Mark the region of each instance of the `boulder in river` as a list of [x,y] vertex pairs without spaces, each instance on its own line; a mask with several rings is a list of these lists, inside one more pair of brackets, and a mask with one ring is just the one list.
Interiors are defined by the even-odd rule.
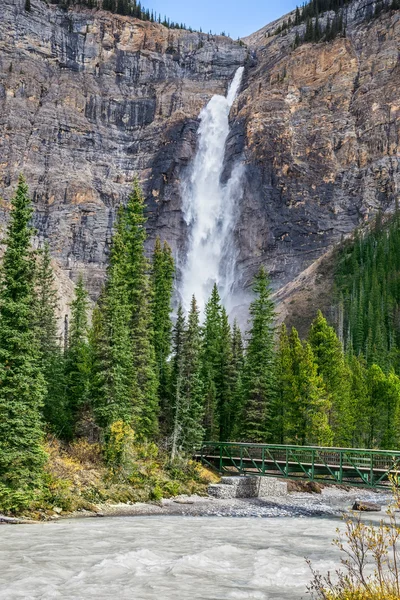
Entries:
[[358,500],[357,499],[353,505],[352,510],[366,512],[377,512],[381,511],[381,506],[375,503],[371,502],[363,502]]

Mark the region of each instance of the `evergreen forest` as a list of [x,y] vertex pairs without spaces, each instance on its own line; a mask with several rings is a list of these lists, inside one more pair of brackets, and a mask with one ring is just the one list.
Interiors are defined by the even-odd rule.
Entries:
[[[296,31],[293,45],[293,49],[305,43],[329,42],[339,37],[346,37],[346,24],[347,20],[346,7],[350,2],[350,0],[309,0],[309,2],[305,2],[301,7],[297,6],[293,18],[290,16],[281,23],[274,31],[272,35],[286,35],[294,27],[296,27]],[[374,4],[370,4],[367,8],[366,20],[370,20],[376,18],[384,12],[400,9],[400,0],[379,0]],[[300,24],[304,27],[299,28]]]
[[[138,453],[152,464],[159,448],[175,470],[177,460],[188,460],[202,441],[208,440],[399,449],[400,389],[399,369],[400,223],[398,212],[390,223],[384,226],[379,219],[373,231],[357,236],[339,252],[336,285],[341,325],[337,333],[320,311],[316,315],[306,340],[301,340],[296,329],[277,328],[268,274],[262,267],[255,276],[247,330],[242,332],[236,320],[231,324],[215,285],[202,318],[194,296],[188,314],[179,306],[173,319],[172,306],[175,266],[169,245],[157,238],[150,261],[145,254],[146,235],[143,194],[136,180],[126,204],[120,207],[115,225],[105,284],[95,307],[92,311],[82,274],[76,284],[69,325],[61,344],[57,321],[58,301],[48,245],[33,250],[32,206],[25,180],[21,177],[14,197],[5,243],[0,282],[0,509],[21,510],[39,501],[50,485],[45,465],[49,458],[45,442],[50,438],[67,445],[82,439],[97,445],[112,477],[126,475],[127,458],[132,458],[132,439]],[[129,482],[133,485],[142,474],[129,472]]]

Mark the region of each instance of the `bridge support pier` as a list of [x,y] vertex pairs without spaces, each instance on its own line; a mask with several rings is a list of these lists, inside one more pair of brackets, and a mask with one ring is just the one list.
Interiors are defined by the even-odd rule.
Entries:
[[219,499],[249,498],[278,496],[282,496],[287,495],[287,483],[272,477],[258,476],[253,476],[243,477],[238,476],[234,477],[222,477],[220,484],[211,484],[208,489],[209,495]]

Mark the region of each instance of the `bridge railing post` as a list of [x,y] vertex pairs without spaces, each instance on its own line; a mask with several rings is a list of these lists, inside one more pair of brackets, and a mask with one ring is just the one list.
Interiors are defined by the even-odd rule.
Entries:
[[222,446],[223,445],[219,444],[220,453],[219,462],[219,472],[222,473]]
[[263,446],[262,451],[262,475],[265,475],[265,449]]
[[373,487],[374,481],[374,456],[372,452],[371,451],[370,458],[370,479],[369,483],[370,487]]
[[311,473],[311,477],[312,481],[314,480],[315,470],[315,449],[313,449],[312,452],[312,462]]

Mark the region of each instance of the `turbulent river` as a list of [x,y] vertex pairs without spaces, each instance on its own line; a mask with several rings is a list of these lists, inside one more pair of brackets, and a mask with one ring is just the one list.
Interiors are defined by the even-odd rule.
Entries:
[[35,525],[1,526],[0,531],[0,600],[60,599],[171,600],[295,600],[306,597],[306,586],[310,579],[310,573],[304,557],[309,557],[317,569],[324,572],[334,569],[339,563],[339,552],[331,543],[340,520],[333,518],[249,518],[148,516],[138,517],[69,520]]

